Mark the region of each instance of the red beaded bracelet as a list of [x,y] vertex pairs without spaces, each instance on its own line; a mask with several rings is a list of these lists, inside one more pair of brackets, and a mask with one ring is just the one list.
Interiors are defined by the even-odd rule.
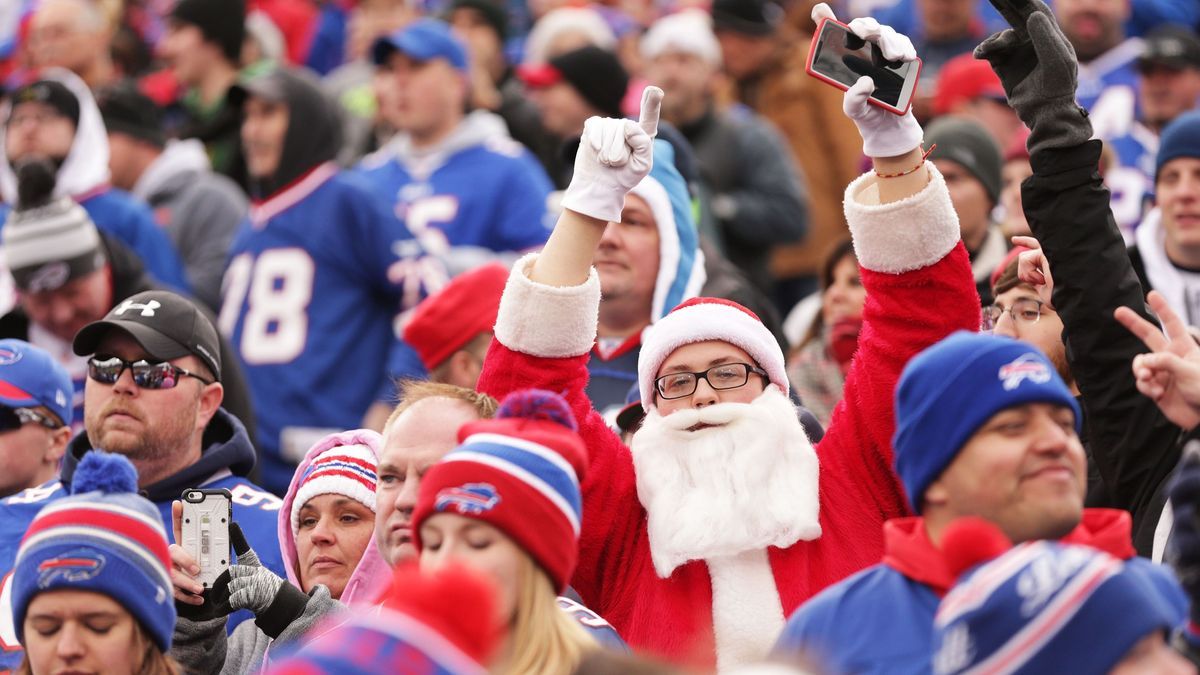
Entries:
[[881,174],[876,170],[874,171],[878,178],[892,178],[904,176],[913,173],[923,166],[930,155],[937,146],[933,144],[922,155],[920,163],[913,167],[904,171],[896,173]]

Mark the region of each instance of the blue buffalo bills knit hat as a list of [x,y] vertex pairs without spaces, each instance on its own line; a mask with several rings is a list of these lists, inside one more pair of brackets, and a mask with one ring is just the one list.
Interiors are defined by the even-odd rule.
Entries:
[[468,69],[467,51],[458,38],[453,35],[448,24],[439,20],[426,18],[415,21],[389,35],[379,38],[371,48],[372,63],[377,66],[385,64],[391,53],[398,51],[417,61],[423,62],[438,58],[444,58],[456,69],[465,73]]
[[59,418],[63,424],[69,426],[72,422],[73,411],[72,407],[73,385],[67,371],[45,351],[24,341],[15,339],[2,339],[0,343],[0,404],[14,408],[23,408],[43,406]]
[[924,492],[955,458],[966,441],[993,415],[1007,408],[1038,402],[1067,406],[1074,412],[1076,433],[1081,429],[1081,413],[1077,402],[1048,359],[1035,347],[1025,342],[995,335],[958,331],[923,351],[910,361],[902,373],[896,392],[896,430],[893,440],[896,470],[903,483],[914,511],[920,513]]
[[1158,153],[1156,157],[1155,172],[1156,183],[1163,166],[1171,160],[1183,157],[1194,158],[1200,158],[1200,111],[1191,111],[1177,117],[1163,129],[1160,140]]
[[70,496],[54,501],[39,512],[26,531],[18,549],[12,579],[12,609],[17,638],[23,643],[24,619],[33,598],[39,593],[57,590],[91,591],[110,597],[134,616],[160,650],[168,652],[176,619],[166,534],[159,511],[151,502],[137,494],[137,472],[126,457],[93,449],[84,456],[74,473]]
[[[1111,671],[1140,639],[1157,632],[1166,636],[1186,620],[1187,597],[1168,569],[1134,558],[1126,561],[1091,547],[1048,541],[1032,541],[1010,549],[997,527],[979,518],[963,518],[949,525],[943,539],[943,550],[953,572],[967,570],[943,599],[935,615],[932,665],[935,675],[974,673],[1041,675],[1059,674],[1102,675]],[[1006,545],[997,550],[988,550],[1001,542]]]

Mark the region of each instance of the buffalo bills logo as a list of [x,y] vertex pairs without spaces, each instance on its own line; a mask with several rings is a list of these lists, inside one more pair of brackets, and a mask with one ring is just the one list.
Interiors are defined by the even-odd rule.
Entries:
[[0,348],[0,366],[14,364],[20,361],[23,357],[23,353],[9,348]]
[[501,500],[493,485],[485,483],[468,483],[459,487],[445,488],[438,492],[435,501],[435,510],[441,512],[453,508],[460,513],[476,515],[489,511],[497,505]]
[[1051,378],[1051,373],[1047,364],[1034,354],[1025,354],[1008,364],[1001,367],[998,374],[999,379],[1003,382],[1003,390],[1010,391],[1016,389],[1023,381],[1028,380],[1036,384],[1043,384],[1049,382]]
[[105,557],[91,550],[77,550],[41,562],[38,566],[38,582],[39,588],[47,588],[56,582],[77,583],[87,581],[97,576],[105,566]]

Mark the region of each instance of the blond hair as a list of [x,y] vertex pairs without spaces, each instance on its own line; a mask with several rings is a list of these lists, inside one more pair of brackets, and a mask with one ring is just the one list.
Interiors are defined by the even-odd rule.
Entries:
[[511,628],[512,656],[504,675],[555,675],[572,672],[579,664],[585,654],[596,649],[598,645],[580,625],[557,605],[557,597],[549,576],[523,551],[517,577],[518,588],[513,623]]
[[491,419],[499,407],[499,402],[491,396],[456,385],[420,380],[404,380],[399,383],[399,402],[388,418],[383,428],[383,435],[386,435],[400,415],[417,402],[429,398],[447,398],[463,402],[474,408],[480,419]]

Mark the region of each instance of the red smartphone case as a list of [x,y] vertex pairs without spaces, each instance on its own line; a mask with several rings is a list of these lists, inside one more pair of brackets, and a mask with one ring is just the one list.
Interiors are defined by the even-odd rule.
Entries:
[[[816,53],[819,40],[826,22],[832,22],[845,28],[849,31],[847,24],[826,17],[819,23],[813,36],[806,62],[806,73],[811,76],[843,91],[847,91],[849,87],[842,83],[814,70],[812,66],[814,57]],[[911,107],[913,97],[909,97],[908,103],[903,110],[873,98],[868,98],[868,103],[899,116],[905,115]],[[917,73],[913,88],[914,92],[919,81],[923,62],[919,57],[916,61]]]

